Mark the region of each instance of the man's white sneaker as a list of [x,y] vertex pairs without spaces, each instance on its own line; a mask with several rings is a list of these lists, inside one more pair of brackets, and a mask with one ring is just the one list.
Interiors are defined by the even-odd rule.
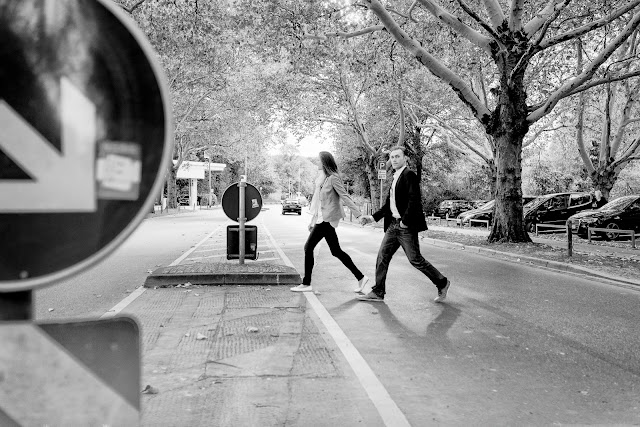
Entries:
[[434,300],[434,302],[438,303],[442,302],[446,299],[447,295],[450,285],[450,281],[447,279],[446,285],[442,288],[438,290],[438,295]]
[[354,292],[359,293],[363,292],[363,290],[368,283],[370,279],[365,275],[363,278],[358,281],[357,289],[356,287],[354,290]]
[[296,292],[305,292],[312,291],[312,286],[310,285],[305,285],[301,284],[297,286],[290,288],[291,291]]

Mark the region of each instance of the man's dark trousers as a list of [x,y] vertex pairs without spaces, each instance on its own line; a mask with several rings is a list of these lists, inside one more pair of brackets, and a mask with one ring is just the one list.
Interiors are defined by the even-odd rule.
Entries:
[[418,233],[407,228],[400,228],[400,219],[393,219],[386,231],[378,253],[376,264],[376,270],[375,285],[371,290],[382,298],[385,294],[385,286],[388,269],[391,259],[400,246],[402,247],[408,259],[413,266],[425,275],[438,287],[442,287],[446,282],[446,277],[422,256],[420,252]]

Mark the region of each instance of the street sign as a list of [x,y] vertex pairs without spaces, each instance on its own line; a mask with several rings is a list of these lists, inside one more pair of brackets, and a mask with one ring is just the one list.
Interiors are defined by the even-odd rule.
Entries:
[[386,161],[379,161],[378,168],[378,170],[386,170]]
[[381,180],[386,180],[387,176],[386,174],[386,170],[378,170],[378,179]]
[[30,321],[0,323],[0,382],[0,425],[5,426],[57,425],[64,426],[96,425],[133,426],[140,424],[140,348],[139,327],[133,319],[119,317],[107,320],[36,324]]
[[[238,222],[239,214],[239,188],[238,183],[234,183],[227,188],[223,194],[222,199],[222,208],[227,217],[232,220]],[[248,183],[247,182],[245,190],[245,213],[246,221],[250,221],[256,217],[260,212],[262,205],[262,198],[258,189],[254,186]]]
[[170,105],[164,74],[153,50],[143,34],[117,4],[109,0],[93,0],[44,2],[37,0],[0,0],[0,34],[0,141],[0,292],[24,291],[48,285],[81,271],[100,260],[122,243],[148,213],[160,189],[165,169],[170,162],[173,141]]

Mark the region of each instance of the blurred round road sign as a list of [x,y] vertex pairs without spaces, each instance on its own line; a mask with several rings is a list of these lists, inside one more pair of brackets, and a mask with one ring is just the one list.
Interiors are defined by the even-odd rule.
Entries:
[[81,271],[104,257],[124,241],[150,210],[171,156],[173,139],[170,106],[164,75],[152,48],[141,31],[116,3],[109,0],[0,0],[0,165],[0,292],[14,292],[42,287]]
[[[227,188],[223,194],[222,199],[222,206],[223,210],[229,219],[238,222],[239,214],[239,190],[238,183],[234,183]],[[262,198],[258,189],[254,186],[248,183],[247,182],[245,190],[245,215],[246,221],[250,221],[258,215],[262,206]]]

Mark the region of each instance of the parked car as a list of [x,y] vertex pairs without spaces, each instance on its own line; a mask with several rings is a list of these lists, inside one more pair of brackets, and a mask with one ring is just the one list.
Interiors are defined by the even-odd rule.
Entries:
[[559,224],[563,223],[571,216],[579,212],[586,210],[591,209],[592,198],[592,194],[584,192],[566,192],[564,193],[557,193],[540,196],[527,204],[524,208],[524,220],[527,231],[535,232],[535,224],[554,223]]
[[[457,216],[458,221],[458,225],[466,226],[470,224],[473,225],[470,220],[488,220],[491,225],[493,221],[493,213],[495,204],[495,200],[492,200],[485,203],[485,204],[478,208],[463,212]],[[523,196],[522,200],[524,205],[525,205],[532,200],[536,199],[536,196]],[[476,225],[481,225],[481,223],[476,223]]]
[[471,202],[464,200],[443,200],[440,204],[436,210],[435,215],[443,218],[447,217],[454,218],[462,212],[468,210],[472,208]]
[[487,200],[473,200],[471,203],[471,204],[474,210],[475,209],[479,208],[484,205],[489,201]]
[[[640,231],[640,195],[633,195],[616,198],[598,209],[581,212],[570,217],[572,224],[572,230],[581,237],[587,237],[589,227],[598,228],[616,229]],[[608,240],[615,240],[621,236],[626,236],[618,233],[597,232],[595,233]]]
[[461,213],[457,216],[457,220],[458,225],[466,226],[467,225],[474,225],[470,223],[470,219],[479,220],[487,220],[491,223],[493,216],[493,211],[495,204],[495,200],[491,200],[478,208],[469,210]]
[[283,204],[282,209],[282,215],[283,215],[288,212],[292,212],[301,215],[302,207],[300,203],[297,199],[286,199]]

